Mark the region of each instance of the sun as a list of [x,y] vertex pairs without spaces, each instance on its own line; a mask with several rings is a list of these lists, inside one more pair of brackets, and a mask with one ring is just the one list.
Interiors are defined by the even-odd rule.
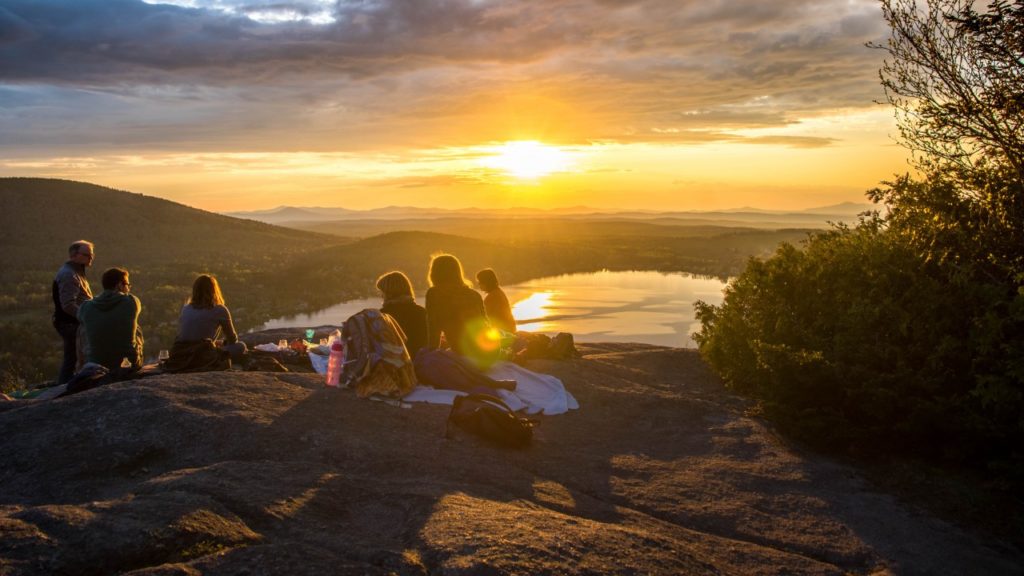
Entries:
[[572,164],[570,154],[557,147],[543,144],[537,141],[510,141],[499,147],[491,149],[495,154],[482,159],[481,163],[486,167],[503,170],[511,176],[521,179],[536,179],[557,172],[563,172],[568,170]]

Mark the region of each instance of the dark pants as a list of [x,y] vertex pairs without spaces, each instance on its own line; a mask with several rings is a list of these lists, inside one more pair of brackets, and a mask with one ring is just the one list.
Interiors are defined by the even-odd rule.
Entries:
[[63,384],[69,381],[75,373],[77,365],[77,339],[78,325],[67,323],[55,323],[54,326],[63,339],[63,357],[57,379],[57,385]]
[[245,343],[241,341],[236,341],[235,343],[222,345],[222,349],[228,352],[234,364],[241,364],[247,355],[247,347]]
[[499,388],[514,389],[514,385],[510,386],[506,381],[499,382],[489,377],[467,359],[452,351],[421,349],[417,354],[413,364],[415,373],[419,382],[438,389],[450,389],[468,392],[473,392],[480,388],[491,389]]

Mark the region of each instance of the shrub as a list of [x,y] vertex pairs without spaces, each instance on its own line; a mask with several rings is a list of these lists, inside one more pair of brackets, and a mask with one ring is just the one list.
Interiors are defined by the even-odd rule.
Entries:
[[810,237],[802,250],[786,243],[767,261],[751,260],[746,270],[728,286],[722,306],[696,304],[702,329],[695,336],[703,356],[731,387],[761,400],[767,416],[775,420],[781,429],[817,447],[859,453],[891,452],[916,455],[946,462],[1010,462],[1018,458],[1024,429],[1021,417],[1024,370],[1024,297],[1008,293],[999,286],[957,281],[943,267],[916,252],[874,216],[854,228],[841,227]]
[[786,244],[765,262],[751,260],[746,271],[732,283],[721,306],[696,305],[702,328],[696,338],[704,356],[732,387],[761,399],[767,412],[783,428],[816,445],[839,449],[910,453],[948,462],[984,463],[1017,474],[1024,472],[1024,227],[1024,95],[1024,2],[991,1],[985,9],[970,0],[882,0],[882,12],[893,33],[882,49],[889,55],[879,74],[888,99],[895,110],[903,145],[911,150],[922,179],[902,176],[867,195],[887,208],[885,219],[874,214],[852,229],[843,227],[809,238],[803,250]]

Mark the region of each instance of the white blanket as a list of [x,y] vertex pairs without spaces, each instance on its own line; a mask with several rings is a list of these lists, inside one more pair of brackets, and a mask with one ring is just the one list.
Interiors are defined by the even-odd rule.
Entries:
[[[525,410],[529,414],[542,413],[546,415],[562,414],[570,410],[579,408],[579,404],[558,378],[550,375],[533,372],[513,363],[501,361],[493,366],[487,375],[495,380],[515,380],[517,384],[514,391],[500,389],[494,390],[513,411]],[[432,388],[418,385],[412,392],[402,399],[406,402],[420,402],[452,405],[455,397],[466,395],[465,392]]]

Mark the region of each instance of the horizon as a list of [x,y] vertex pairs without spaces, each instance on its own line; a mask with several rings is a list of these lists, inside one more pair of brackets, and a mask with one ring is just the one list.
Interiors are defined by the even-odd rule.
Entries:
[[541,208],[522,206],[510,206],[499,208],[487,208],[479,206],[468,206],[460,208],[452,208],[436,206],[390,205],[367,208],[351,208],[344,206],[306,205],[280,205],[269,208],[254,210],[230,210],[218,212],[225,215],[247,213],[251,214],[262,213],[270,214],[278,211],[290,209],[311,210],[343,210],[357,212],[366,212],[394,210],[447,211],[457,212],[464,211],[490,211],[499,212],[508,211],[557,212],[586,211],[596,213],[643,213],[650,214],[693,213],[742,212],[793,213],[839,208],[854,208],[874,206],[870,201],[859,202],[847,201],[821,206],[817,205],[789,210],[783,210],[753,206],[740,206],[718,209],[668,210],[661,210],[646,208],[624,208],[620,209],[604,208],[582,205],[545,207]]
[[580,205],[597,210],[718,211],[747,206],[761,210],[796,211],[848,202],[866,203],[865,191],[910,170],[907,152],[891,139],[897,127],[876,76],[883,55],[865,45],[884,43],[889,32],[875,0],[784,1],[767,5],[749,0],[712,4],[658,0],[611,3],[594,0],[556,0],[545,4],[483,0],[351,3],[317,0],[271,5],[253,0],[51,0],[17,1],[5,5],[0,24],[7,31],[0,47],[0,104],[0,176],[67,178],[150,195],[215,212],[267,210],[277,206],[331,205],[364,211],[393,205],[417,207],[558,209]]

